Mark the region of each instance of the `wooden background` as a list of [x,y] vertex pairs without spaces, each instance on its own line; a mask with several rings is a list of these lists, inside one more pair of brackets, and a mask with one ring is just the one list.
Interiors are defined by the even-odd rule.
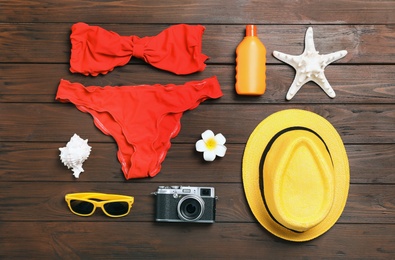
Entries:
[[[47,259],[146,258],[165,259],[180,258],[303,259],[332,258],[355,259],[395,259],[395,2],[387,0],[265,1],[228,0],[213,1],[205,0],[194,1],[166,0],[147,1],[28,0],[0,0],[0,259]],[[250,134],[259,122],[274,112],[290,108],[298,108],[312,111],[328,119],[338,131],[344,141],[350,162],[351,182],[346,208],[337,223],[321,237],[305,243],[287,242],[273,236],[257,223],[246,202],[241,181],[241,160],[245,144]],[[155,178],[125,181],[116,157],[116,143],[96,129],[90,116],[80,112],[71,104],[55,103],[54,98],[60,78],[89,85],[124,85],[181,83],[213,76],[218,78],[225,96],[217,100],[206,101],[197,108],[184,114],[181,133],[174,139],[161,171]],[[69,72],[70,43],[69,38],[71,24],[80,21],[100,26],[124,35],[150,36],[176,23],[203,24],[206,28],[203,38],[203,52],[211,57],[204,72],[186,76],[177,76],[154,68],[136,59],[105,76],[87,77]],[[212,225],[154,223],[154,198],[150,193],[165,184],[206,185],[214,186],[219,197],[216,223]],[[327,67],[325,74],[338,96],[332,100],[314,83],[306,84],[290,102],[284,98],[295,74],[293,68],[275,59],[271,54],[275,50],[297,55],[303,52],[305,30],[312,25],[317,50],[324,54],[344,49],[349,52],[346,57]],[[262,97],[243,97],[235,95],[234,86],[235,48],[243,37],[246,23],[257,24],[260,38],[267,47],[267,91]],[[90,218],[75,217],[68,209],[64,201],[65,193],[92,191],[135,195],[135,204],[129,216],[119,219],[110,219],[99,212]],[[59,159],[59,147],[63,147],[74,133],[89,141],[92,148],[91,156],[84,164],[85,172],[76,180]],[[226,135],[228,151],[225,157],[205,164],[200,153],[195,152],[194,144],[206,128]]]

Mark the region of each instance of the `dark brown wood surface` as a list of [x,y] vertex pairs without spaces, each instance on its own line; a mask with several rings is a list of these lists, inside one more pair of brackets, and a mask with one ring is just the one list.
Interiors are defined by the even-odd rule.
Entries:
[[[16,0],[10,1],[0,0],[0,259],[134,259],[143,258],[166,259],[207,259],[395,259],[395,2],[386,0],[264,1],[231,0],[211,1],[148,1]],[[249,208],[244,195],[241,172],[241,162],[246,141],[257,124],[272,113],[288,108],[298,108],[315,112],[330,121],[340,134],[345,144],[350,165],[350,189],[346,207],[338,222],[324,235],[305,243],[287,242],[273,236],[257,223]],[[125,180],[116,157],[117,147],[113,139],[96,129],[90,116],[77,110],[74,105],[54,101],[59,80],[63,78],[89,85],[124,85],[181,83],[213,76],[217,76],[224,94],[219,100],[207,100],[195,109],[184,113],[181,132],[173,141],[160,173],[152,179]],[[203,52],[210,57],[203,72],[185,76],[178,76],[154,68],[136,59],[104,76],[87,77],[69,72],[70,45],[69,38],[71,25],[80,21],[97,25],[124,35],[152,36],[171,25],[179,23],[202,24],[207,28],[203,36]],[[216,224],[155,223],[154,218],[155,198],[151,194],[160,185],[215,186],[218,197]],[[295,74],[294,69],[271,56],[274,50],[297,55],[303,52],[305,30],[313,26],[316,49],[323,54],[345,49],[349,55],[325,68],[325,74],[338,96],[332,100],[314,83],[307,83],[290,102],[284,98]],[[236,95],[234,88],[235,48],[243,37],[245,25],[249,23],[257,24],[260,38],[267,48],[267,91],[262,97],[245,97]],[[85,218],[72,215],[64,201],[64,194],[85,191],[128,194],[136,198],[130,215],[119,219],[111,219],[98,212],[93,217]],[[79,179],[74,179],[71,172],[59,160],[59,147],[63,147],[75,132],[90,142],[92,152]],[[201,155],[194,150],[194,144],[206,128],[225,134],[228,150],[226,156],[211,163],[204,162]]]

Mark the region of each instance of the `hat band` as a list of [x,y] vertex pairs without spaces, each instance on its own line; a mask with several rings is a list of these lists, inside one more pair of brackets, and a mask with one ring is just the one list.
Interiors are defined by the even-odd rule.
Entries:
[[266,157],[274,142],[283,134],[290,131],[301,130],[310,132],[317,136],[322,142],[324,145],[330,157],[333,166],[333,160],[327,145],[326,144],[322,137],[317,133],[311,129],[303,127],[297,126],[296,127],[292,127],[286,128],[282,130],[273,136],[265,148],[265,149],[262,154],[259,167],[259,183],[261,195],[265,207],[271,219],[278,224],[291,231],[297,233],[303,233],[303,231],[299,231],[291,229],[287,227],[282,224],[277,220],[275,218],[270,211],[269,206],[268,208],[267,203],[264,194],[264,174],[263,170]]

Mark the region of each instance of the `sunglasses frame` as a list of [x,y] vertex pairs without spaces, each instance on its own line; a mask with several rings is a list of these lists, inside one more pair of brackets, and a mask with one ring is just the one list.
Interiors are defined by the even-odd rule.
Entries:
[[[71,212],[79,216],[87,217],[93,215],[97,208],[101,208],[104,214],[110,217],[116,218],[121,217],[128,215],[131,209],[134,202],[134,197],[130,196],[114,194],[99,193],[89,192],[85,192],[81,193],[71,193],[65,195],[65,200]],[[114,202],[126,202],[128,205],[128,209],[126,213],[121,215],[113,215],[109,213],[105,210],[104,205],[110,203]],[[72,209],[71,202],[73,200],[77,200],[90,203],[94,206],[91,212],[87,214],[83,214],[76,212]]]

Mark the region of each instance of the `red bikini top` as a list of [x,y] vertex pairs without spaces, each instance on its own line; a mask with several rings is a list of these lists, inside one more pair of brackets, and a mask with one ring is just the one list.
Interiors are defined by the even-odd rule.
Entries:
[[160,69],[169,71],[180,75],[193,73],[199,71],[203,71],[206,65],[204,62],[209,57],[201,53],[202,45],[202,37],[205,27],[198,25],[193,26],[184,24],[174,25],[164,30],[155,36],[150,36],[141,38],[137,36],[121,36],[114,32],[106,30],[98,26],[91,26],[85,23],[80,22],[75,24],[71,28],[72,32],[70,37],[72,45],[70,63],[70,71],[74,73],[80,73],[87,75],[97,76],[99,74],[106,74],[118,66],[122,66],[128,63],[132,56],[141,59],[155,67]]

